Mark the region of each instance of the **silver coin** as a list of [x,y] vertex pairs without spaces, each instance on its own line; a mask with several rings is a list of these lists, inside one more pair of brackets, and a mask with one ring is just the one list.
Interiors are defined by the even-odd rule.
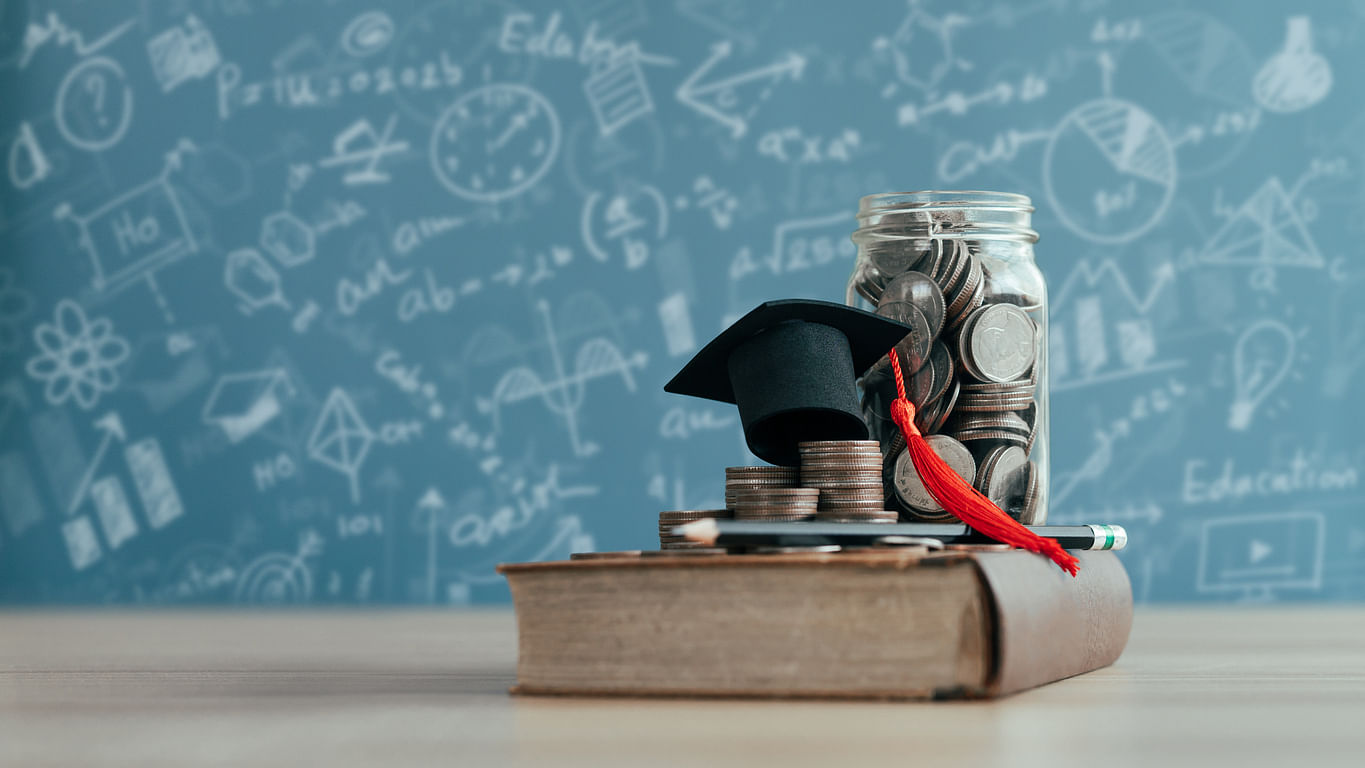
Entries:
[[899,354],[903,374],[907,375],[921,369],[928,357],[935,338],[923,313],[913,305],[898,302],[897,306],[904,309],[904,322],[911,330],[895,347]]
[[984,289],[984,282],[981,269],[978,262],[973,261],[960,289],[949,297],[947,315],[950,321],[955,321],[964,315],[973,301],[979,300]]
[[1008,510],[1013,500],[1023,492],[1027,477],[1026,473],[1029,462],[1022,448],[1012,445],[995,447],[983,457],[976,478],[976,488],[1002,509]]
[[944,259],[940,266],[940,272],[932,275],[946,297],[955,295],[960,288],[970,263],[970,258],[960,240],[955,239],[947,241],[951,244],[946,246]]
[[930,358],[934,374],[927,400],[932,401],[941,398],[947,391],[954,378],[956,366],[952,356],[946,345],[940,341],[936,341],[931,349]]
[[1041,525],[1046,523],[1046,510],[1040,504],[1041,489],[1040,484],[1040,474],[1035,463],[1031,461],[1027,464],[1026,473],[1025,487],[1020,505],[1019,521],[1026,525]]
[[932,434],[940,432],[950,416],[954,413],[960,394],[960,386],[956,377],[949,393],[937,401],[940,405],[933,421],[927,424],[928,430],[921,430],[926,434]]
[[889,279],[916,268],[930,253],[933,241],[926,239],[912,239],[883,243],[866,248],[869,261],[879,274]]
[[[901,453],[896,462],[894,484],[898,498],[911,509],[921,512],[936,512],[944,510],[924,485],[914,466],[910,453],[907,449]],[[975,479],[976,465],[970,451],[960,442],[945,435],[930,435],[924,439],[940,458],[969,484]]]
[[964,328],[965,343],[960,346],[961,355],[968,370],[978,379],[997,382],[1014,381],[1029,371],[1036,357],[1036,326],[1026,313],[1011,304],[991,304],[974,312],[970,327]]
[[801,454],[817,452],[842,452],[866,450],[875,450],[877,446],[876,441],[868,440],[826,440],[822,441],[802,441],[797,444],[798,450]]
[[[919,310],[928,322],[931,335],[937,335],[942,329],[946,315],[946,306],[944,294],[936,283],[927,275],[921,272],[909,271],[897,276],[886,285],[881,298],[883,304],[909,303]],[[882,303],[878,304],[878,314],[882,314]]]

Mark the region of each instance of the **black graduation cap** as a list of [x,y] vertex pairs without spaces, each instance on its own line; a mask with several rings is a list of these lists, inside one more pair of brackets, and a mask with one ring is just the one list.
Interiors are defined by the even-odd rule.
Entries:
[[765,302],[737,321],[704,347],[664,388],[667,392],[737,404],[750,451],[772,464],[795,466],[799,464],[798,442],[814,440],[856,440],[868,437],[857,396],[856,378],[910,332],[910,327],[863,310],[819,300],[791,299]]

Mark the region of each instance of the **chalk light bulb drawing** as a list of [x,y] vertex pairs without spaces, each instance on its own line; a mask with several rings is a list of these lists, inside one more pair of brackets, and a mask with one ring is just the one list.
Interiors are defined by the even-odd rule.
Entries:
[[1290,370],[1295,348],[1295,337],[1293,332],[1281,322],[1271,319],[1262,319],[1248,326],[1237,340],[1232,356],[1234,394],[1230,409],[1228,428],[1239,431],[1248,429],[1256,410],[1264,399],[1277,388]]

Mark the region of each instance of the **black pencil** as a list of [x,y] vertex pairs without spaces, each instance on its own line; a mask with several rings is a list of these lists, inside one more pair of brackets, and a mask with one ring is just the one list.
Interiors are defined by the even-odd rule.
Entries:
[[[889,537],[912,537],[938,540],[944,544],[969,544],[994,543],[990,539],[960,524],[890,523],[767,522],[716,520],[708,518],[674,528],[672,533],[709,546],[724,547],[790,547],[831,545],[862,546],[874,545]],[[1037,535],[1055,539],[1066,549],[1100,550],[1121,550],[1127,545],[1126,531],[1118,525],[1089,525],[1047,526],[1025,526]]]

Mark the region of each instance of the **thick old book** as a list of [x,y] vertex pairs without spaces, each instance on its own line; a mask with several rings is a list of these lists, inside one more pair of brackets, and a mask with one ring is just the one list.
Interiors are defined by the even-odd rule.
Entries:
[[1111,552],[1079,552],[1081,571],[1075,579],[1042,557],[1023,551],[949,551],[933,553],[871,550],[863,552],[690,556],[639,556],[501,565],[513,593],[519,633],[518,683],[512,692],[529,694],[904,698],[994,697],[1106,667],[1118,658],[1129,637],[1132,617],[1132,589],[1120,560]]

